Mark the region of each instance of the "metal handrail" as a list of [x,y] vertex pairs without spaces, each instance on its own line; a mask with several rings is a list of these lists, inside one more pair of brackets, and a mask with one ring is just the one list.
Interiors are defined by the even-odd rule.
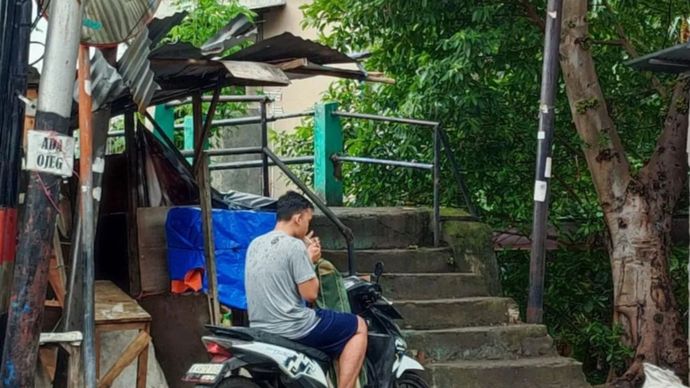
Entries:
[[335,154],[331,156],[331,160],[335,162],[350,162],[368,164],[383,165],[395,167],[411,168],[415,169],[428,170],[433,170],[433,164],[413,162],[402,161],[382,159],[350,156],[344,155],[339,155]]
[[478,213],[471,201],[468,189],[461,175],[458,163],[450,148],[450,142],[440,122],[369,114],[336,111],[331,114],[340,117],[361,119],[410,125],[429,127],[433,129],[433,164],[425,164],[413,162],[385,160],[361,157],[357,157],[333,155],[331,159],[335,162],[347,161],[365,163],[386,165],[427,170],[431,170],[433,174],[433,223],[434,245],[438,246],[440,242],[440,226],[441,222],[440,209],[440,181],[441,177],[440,160],[441,148],[443,148],[451,164],[451,168],[464,200],[466,206],[473,218],[478,218]]
[[[246,161],[242,161],[223,163],[219,163],[208,166],[210,171],[225,170],[241,169],[246,168],[256,168],[263,167],[263,160],[250,160]],[[314,156],[303,156],[301,157],[288,158],[280,159],[287,165],[309,164],[314,162]],[[271,161],[268,161],[268,166],[276,166],[276,164]]]
[[[220,126],[235,126],[253,124],[258,124],[262,123],[262,116],[247,116],[247,117],[213,120],[211,126],[217,127]],[[304,112],[290,113],[279,115],[269,116],[265,118],[266,122],[274,122],[279,120],[303,117],[311,116],[315,112],[311,111],[306,111]],[[173,129],[184,129],[184,124],[176,124]]]
[[350,276],[357,275],[354,251],[354,236],[351,229],[344,224],[340,220],[324,202],[300,179],[296,176],[284,162],[267,147],[264,147],[263,152],[289,179],[301,189],[304,193],[314,204],[336,226],[345,239],[348,253],[348,271]]

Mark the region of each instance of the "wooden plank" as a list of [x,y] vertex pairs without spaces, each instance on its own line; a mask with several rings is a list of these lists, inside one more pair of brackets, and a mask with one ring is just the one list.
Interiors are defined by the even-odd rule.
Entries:
[[290,75],[319,76],[330,76],[340,78],[351,79],[390,84],[395,84],[395,80],[391,78],[385,77],[381,72],[369,72],[365,73],[358,69],[350,69],[321,65],[310,62],[305,58],[300,58],[275,64],[276,67],[284,71]]
[[[139,355],[137,365],[137,373],[136,384],[137,388],[146,388],[146,384],[148,369],[148,344]],[[145,329],[143,331],[150,334],[150,325],[147,324]]]
[[141,293],[145,295],[157,294],[169,292],[170,288],[170,282],[167,259],[167,241],[165,233],[165,224],[169,207],[153,207],[151,208],[141,208],[137,209],[137,237],[138,245],[137,249],[139,256],[138,265],[140,276],[140,281]]
[[107,323],[148,322],[152,319],[150,316],[137,302],[116,286],[111,281],[95,281],[95,317],[96,325]]
[[268,82],[279,84],[286,86],[290,84],[290,80],[282,70],[275,66],[266,63],[242,61],[220,61],[235,79]]
[[77,331],[71,331],[69,332],[45,332],[40,334],[39,343],[41,345],[50,344],[65,343],[72,344],[77,347],[81,342],[83,338],[82,332]]
[[145,350],[147,350],[151,337],[146,331],[141,331],[138,335],[126,348],[110,369],[106,373],[99,381],[98,388],[103,388],[110,387],[114,381],[126,367],[130,364]]

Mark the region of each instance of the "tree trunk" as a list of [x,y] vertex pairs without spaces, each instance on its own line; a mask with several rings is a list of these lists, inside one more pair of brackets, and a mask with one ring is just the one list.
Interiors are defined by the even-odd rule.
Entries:
[[626,373],[614,382],[614,386],[627,387],[638,386],[644,379],[642,363],[647,362],[674,370],[678,374],[685,377],[688,371],[686,343],[676,302],[672,293],[667,261],[670,251],[670,228],[673,209],[682,191],[687,169],[685,162],[684,146],[687,136],[687,85],[682,82],[675,88],[664,129],[658,141],[656,150],[649,163],[635,176],[631,174],[630,166],[617,131],[607,109],[588,42],[587,1],[565,1],[565,9],[561,50],[561,65],[573,119],[578,133],[584,144],[583,149],[610,235],[609,252],[611,261],[614,292],[614,320],[625,328],[623,342],[635,350],[635,356]]
[[623,387],[639,386],[644,378],[642,367],[643,362],[654,364],[674,371],[681,376],[687,376],[687,349],[678,307],[672,292],[667,261],[670,251],[670,232],[671,216],[667,215],[660,225],[654,221],[658,216],[644,196],[635,192],[632,184],[625,202],[620,212],[612,212],[606,215],[606,221],[611,237],[609,249],[612,269],[614,293],[614,321],[622,326],[624,330],[623,343],[635,350],[635,356],[627,372],[611,385]]

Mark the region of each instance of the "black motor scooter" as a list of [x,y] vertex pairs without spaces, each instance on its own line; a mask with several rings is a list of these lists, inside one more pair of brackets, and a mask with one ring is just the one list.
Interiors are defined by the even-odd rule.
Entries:
[[[232,388],[236,387],[255,388],[325,388],[332,387],[330,372],[332,360],[323,352],[273,334],[256,329],[240,327],[231,328],[208,326],[213,335],[203,337],[202,340],[211,358],[211,363],[194,364],[185,375],[184,381],[196,383],[198,387]],[[367,354],[365,360],[367,375],[366,387],[377,388],[429,388],[419,373],[424,369],[417,361],[406,355],[407,345],[395,320],[404,319],[390,302],[383,296],[379,280],[383,270],[383,263],[377,263],[372,282],[353,276],[344,279],[352,311],[366,320],[369,330]]]

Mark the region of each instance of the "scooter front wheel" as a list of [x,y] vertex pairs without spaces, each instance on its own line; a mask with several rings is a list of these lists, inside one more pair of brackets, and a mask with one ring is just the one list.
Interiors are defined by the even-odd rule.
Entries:
[[423,378],[419,375],[415,373],[411,372],[405,372],[400,378],[395,380],[395,388],[429,388],[429,386]]
[[249,379],[244,377],[234,376],[222,381],[216,388],[261,388],[260,386]]

